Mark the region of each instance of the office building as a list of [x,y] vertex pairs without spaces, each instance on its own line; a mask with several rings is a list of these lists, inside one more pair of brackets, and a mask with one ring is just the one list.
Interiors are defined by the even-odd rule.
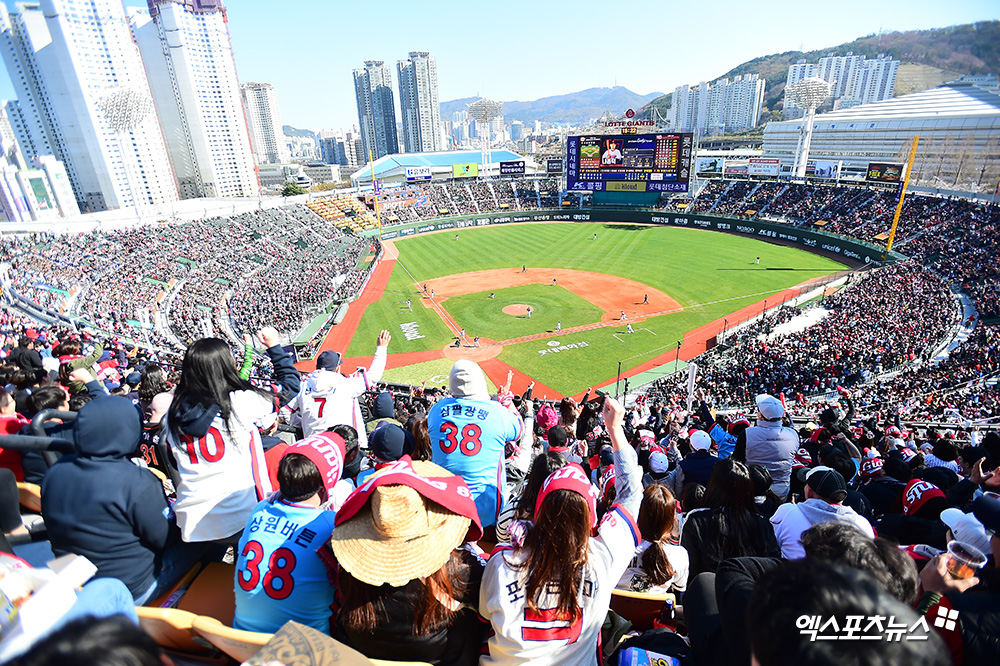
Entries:
[[370,154],[374,160],[386,155],[399,153],[397,129],[390,68],[382,61],[369,60],[364,62],[364,68],[354,70],[353,75],[358,113],[363,156],[359,156],[361,162],[367,162]]
[[282,164],[288,162],[290,158],[286,143],[275,89],[268,83],[249,82],[241,85],[244,107],[255,160],[258,165],[269,164]]
[[[786,89],[803,78],[814,76],[831,83],[831,94],[828,103],[832,104],[834,109],[846,108],[886,100],[892,97],[899,65],[899,61],[883,55],[870,59],[849,53],[844,56],[827,56],[819,59],[819,63],[806,63],[802,61],[789,67],[786,83]],[[785,95],[783,117],[787,120],[802,118],[805,112],[796,105]]]
[[94,211],[159,204],[177,200],[178,192],[165,141],[154,109],[147,75],[131,33],[121,0],[42,0],[20,3],[13,13],[0,4],[0,48],[18,99],[17,105],[8,105],[26,159],[32,163],[35,157],[49,155],[63,163],[76,200],[83,210]]
[[406,152],[435,152],[443,149],[436,65],[436,59],[427,52],[410,52],[407,60],[397,61],[397,71],[404,142]]
[[149,10],[130,9],[132,29],[148,73],[155,105],[165,137],[181,198],[216,197],[250,197],[259,195],[259,187],[224,8],[221,0],[149,0]]
[[684,85],[675,89],[668,117],[672,129],[678,131],[696,131],[706,135],[744,131],[757,125],[763,105],[765,81],[755,74],[737,75],[731,82],[727,77],[711,83],[703,82],[693,87]]

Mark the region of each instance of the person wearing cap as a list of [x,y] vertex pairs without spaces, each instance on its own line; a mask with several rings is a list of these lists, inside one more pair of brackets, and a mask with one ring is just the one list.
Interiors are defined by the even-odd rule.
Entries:
[[382,330],[378,336],[376,350],[371,364],[367,370],[361,369],[348,377],[339,372],[342,362],[341,354],[331,350],[324,351],[317,358],[316,368],[302,383],[301,390],[288,406],[299,414],[304,435],[308,437],[328,430],[339,424],[349,425],[357,431],[360,448],[368,449],[368,439],[358,399],[383,377],[387,356],[387,346],[391,339],[390,331]]
[[458,360],[450,371],[449,385],[452,396],[436,403],[430,410],[428,416],[428,427],[432,448],[432,462],[464,478],[470,489],[479,511],[479,518],[483,527],[492,527],[506,503],[504,454],[506,443],[519,441],[525,424],[517,412],[490,398],[483,372],[474,361]]
[[345,450],[343,438],[331,432],[304,439],[286,448],[277,471],[279,490],[277,494],[260,502],[251,513],[236,551],[235,604],[234,628],[249,631],[273,633],[291,619],[325,634],[329,633],[335,589],[330,585],[329,564],[317,551],[328,542],[334,528],[335,511],[323,510],[342,474]]
[[637,514],[641,500],[640,472],[635,451],[629,444],[621,427],[625,409],[609,396],[603,406],[604,419],[614,448],[617,500],[599,523],[597,517],[598,491],[578,466],[568,465],[548,475],[535,503],[533,522],[512,536],[513,547],[496,550],[486,565],[479,601],[479,612],[493,627],[487,654],[480,659],[481,666],[503,666],[528,663],[543,666],[562,664],[598,666],[600,633],[610,605],[612,591],[627,567],[639,543],[639,533],[632,516]]
[[695,430],[688,435],[692,451],[681,460],[668,479],[668,486],[676,498],[682,495],[684,486],[688,483],[707,484],[711,476],[712,470],[719,459],[711,451],[713,440],[709,434],[701,430]]
[[647,463],[649,471],[642,476],[642,483],[644,488],[654,484],[660,484],[670,488],[670,479],[673,473],[670,470],[670,460],[666,453],[657,449],[650,454]]
[[745,429],[738,438],[733,457],[747,464],[760,464],[769,470],[773,480],[772,490],[781,500],[788,495],[792,464],[799,447],[799,438],[795,430],[782,426],[782,418],[785,412],[784,406],[779,399],[767,394],[759,394],[755,400],[759,411],[756,425]]
[[341,597],[333,637],[371,658],[471,666],[477,663],[487,627],[474,611],[483,575],[482,561],[464,544],[482,538],[476,506],[463,479],[428,461],[413,461],[407,456],[374,474],[351,495],[338,513],[329,545],[339,567],[337,579]]
[[385,424],[393,424],[402,427],[403,425],[400,421],[395,418],[395,404],[391,393],[382,390],[375,398],[372,402],[371,415],[371,419],[365,423],[365,430],[369,438],[374,430]]
[[842,475],[834,469],[823,466],[818,466],[806,472],[805,501],[798,504],[787,503],[780,506],[770,519],[780,546],[782,556],[787,559],[799,559],[805,557],[805,552],[801,542],[801,535],[812,526],[824,522],[836,522],[853,526],[872,539],[875,535],[871,524],[852,509],[842,504],[847,495],[847,485]]
[[924,544],[942,550],[947,546],[946,532],[947,528],[940,520],[940,515],[948,506],[945,493],[937,486],[924,480],[915,478],[907,483],[902,494],[902,513],[889,513],[876,523],[876,530],[882,536],[892,538],[902,545]]
[[[865,481],[857,490],[868,500],[876,517],[880,517],[893,511],[899,511],[901,507],[901,497],[906,484],[911,480],[911,470],[902,457],[898,454],[891,454],[883,458],[871,458],[862,462],[862,475]],[[869,462],[873,460],[880,460],[881,464]]]
[[415,449],[416,441],[412,434],[397,424],[386,424],[374,431],[370,440],[368,453],[373,466],[358,473],[356,477],[356,483],[359,487],[375,472],[406,456],[411,455]]

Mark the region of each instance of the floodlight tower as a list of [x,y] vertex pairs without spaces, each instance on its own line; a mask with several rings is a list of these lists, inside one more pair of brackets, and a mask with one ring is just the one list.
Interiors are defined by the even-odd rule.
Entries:
[[[488,175],[491,162],[491,124],[497,118],[502,116],[504,103],[486,98],[481,98],[468,105],[468,114],[477,122],[477,132],[480,136],[482,155],[483,174]],[[483,124],[486,128],[485,134],[480,128]]]
[[138,219],[139,216],[139,201],[134,189],[133,174],[129,170],[131,150],[125,148],[124,135],[133,131],[153,112],[154,104],[149,93],[131,86],[120,86],[110,90],[99,99],[98,105],[102,115],[110,127],[115,132],[124,169],[129,193],[132,198]]
[[823,79],[816,77],[806,77],[786,89],[790,99],[798,106],[805,110],[801,128],[793,173],[796,178],[801,178],[805,177],[811,141],[815,111],[829,96],[831,91],[831,84]]

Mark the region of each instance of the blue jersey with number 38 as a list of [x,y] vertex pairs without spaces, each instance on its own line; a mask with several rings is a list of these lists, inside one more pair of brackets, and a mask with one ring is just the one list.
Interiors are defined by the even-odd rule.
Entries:
[[290,619],[327,634],[330,630],[331,605],[334,601],[334,589],[330,584],[327,567],[315,552],[331,538],[336,513],[277,500],[273,503],[264,500],[256,505],[239,542],[237,553],[235,583],[236,609],[233,625],[238,629],[259,632],[274,633]]
[[518,440],[524,423],[519,416],[496,401],[478,401],[461,398],[448,398],[437,403],[431,408],[428,419],[428,426],[433,452],[433,462],[464,478],[470,489],[483,527],[494,525],[505,501],[504,447],[506,442]]

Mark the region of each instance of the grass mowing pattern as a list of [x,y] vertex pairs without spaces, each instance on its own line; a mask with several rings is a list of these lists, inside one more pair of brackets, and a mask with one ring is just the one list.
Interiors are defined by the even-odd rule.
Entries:
[[[590,385],[614,377],[620,359],[625,370],[672,349],[685,332],[802,282],[844,269],[841,263],[801,250],[746,237],[694,229],[610,223],[504,225],[459,231],[458,242],[450,232],[414,237],[396,241],[399,259],[417,281],[470,271],[527,266],[529,270],[548,267],[589,270],[633,279],[669,294],[688,310],[649,319],[637,325],[637,332],[621,343],[612,334],[623,327],[606,327],[558,339],[565,342],[586,341],[589,347],[539,356],[547,341],[535,341],[507,347],[499,358],[564,394],[575,394]],[[394,336],[389,353],[443,348],[453,339],[436,315],[421,308],[412,280],[397,264],[384,299],[368,308],[348,355],[371,355],[378,330],[389,327]],[[397,324],[417,320],[423,339],[399,342],[402,336]],[[414,313],[398,313],[398,307],[384,304],[412,297]],[[459,319],[469,335],[477,334],[470,324]],[[646,327],[657,335],[641,332]]]
[[[449,374],[454,363],[451,359],[442,358],[430,361],[414,364],[400,368],[387,369],[383,377],[383,381],[420,386],[422,382],[426,382],[428,387],[447,387]],[[486,376],[486,382],[491,393],[495,393],[497,388]]]
[[[424,306],[428,301],[423,299],[402,267],[397,264],[392,272],[383,297],[368,307],[346,353],[350,357],[369,356],[374,353],[377,336],[382,329],[388,329],[392,335],[388,353],[440,350],[455,339],[453,335],[435,311]],[[425,337],[406,341],[401,325],[416,322],[418,333]],[[406,304],[409,299],[412,312],[407,310]]]
[[[584,299],[562,287],[542,284],[533,284],[496,290],[496,299],[488,299],[489,292],[480,292],[448,298],[443,305],[450,315],[465,328],[469,340],[478,335],[500,341],[534,334],[555,329],[557,322],[566,328],[600,321],[602,311]],[[522,304],[530,306],[533,311],[530,320],[526,315],[516,316],[504,314],[501,309],[512,304]]]

